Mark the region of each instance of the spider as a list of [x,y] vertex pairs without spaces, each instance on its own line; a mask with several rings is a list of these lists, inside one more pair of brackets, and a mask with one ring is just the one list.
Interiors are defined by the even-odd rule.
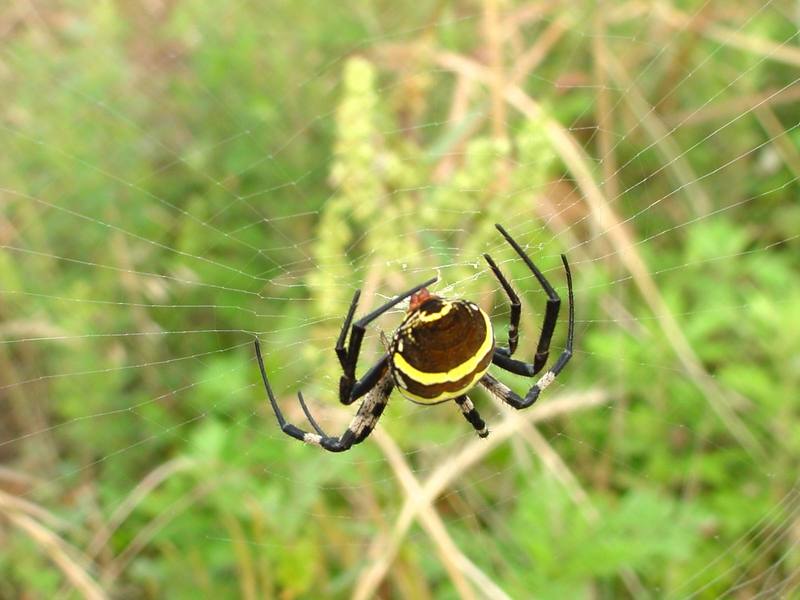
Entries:
[[[496,228],[530,269],[547,295],[544,320],[533,362],[529,363],[512,358],[517,347],[521,305],[519,298],[492,258],[487,253],[483,256],[508,297],[511,305],[507,347],[496,347],[492,324],[487,314],[470,300],[449,300],[430,293],[426,287],[437,281],[435,277],[399,295],[355,322],[350,332],[349,345],[345,345],[360,295],[360,289],[355,292],[335,348],[343,372],[339,384],[339,401],[347,406],[364,396],[363,402],[344,433],[337,437],[329,436],[317,423],[306,406],[302,393],[298,392],[299,403],[315,433],[307,432],[286,421],[278,406],[267,377],[259,342],[255,339],[255,350],[266,393],[282,431],[289,436],[332,452],[344,452],[369,437],[384,409],[395,386],[405,398],[417,403],[430,405],[454,399],[464,416],[481,438],[490,433],[467,393],[479,385],[500,400],[517,409],[526,408],[534,404],[542,391],[552,383],[569,361],[573,353],[574,319],[572,279],[566,256],[561,254],[568,286],[569,316],[566,346],[555,364],[540,377],[523,398],[487,372],[491,363],[515,375],[535,377],[545,365],[560,306],[560,298],[548,281],[515,240],[498,224]],[[406,298],[410,298],[407,314],[391,339],[388,351],[360,379],[356,379],[356,366],[367,325]]]

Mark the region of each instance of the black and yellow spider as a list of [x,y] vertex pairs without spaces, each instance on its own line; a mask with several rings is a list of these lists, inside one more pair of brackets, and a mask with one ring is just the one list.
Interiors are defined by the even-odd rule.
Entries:
[[[496,347],[492,325],[488,315],[474,303],[466,300],[448,300],[432,294],[426,288],[438,279],[433,278],[401,294],[352,324],[348,347],[345,343],[361,292],[355,292],[335,348],[343,372],[339,385],[339,401],[346,406],[366,396],[346,431],[339,437],[327,436],[311,415],[300,392],[298,398],[303,411],[316,433],[306,432],[286,422],[278,406],[267,377],[258,340],[254,341],[256,353],[266,391],[282,431],[292,437],[332,452],[344,451],[361,442],[370,434],[383,411],[394,386],[409,400],[423,404],[434,404],[454,399],[467,420],[482,438],[489,434],[485,423],[466,394],[477,385],[482,385],[490,394],[517,409],[527,408],[536,401],[540,393],[553,382],[572,356],[574,331],[574,311],[571,273],[565,255],[561,255],[566,274],[569,303],[569,315],[566,345],[557,362],[521,397],[487,372],[491,363],[513,374],[532,377],[541,371],[548,357],[550,343],[559,313],[560,298],[547,280],[519,245],[499,224],[495,226],[526,264],[548,295],[542,330],[532,364],[512,358],[517,346],[521,303],[510,284],[487,253],[484,257],[511,301],[508,347]],[[389,349],[363,377],[356,379],[356,366],[366,326],[389,309],[410,296],[408,312],[391,339]]]

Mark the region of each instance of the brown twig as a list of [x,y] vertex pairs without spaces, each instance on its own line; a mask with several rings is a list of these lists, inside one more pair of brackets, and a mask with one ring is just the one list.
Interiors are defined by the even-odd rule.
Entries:
[[508,418],[495,427],[488,438],[473,440],[456,454],[442,462],[422,485],[420,492],[406,499],[390,535],[377,537],[366,554],[373,559],[358,579],[353,596],[357,600],[366,600],[374,597],[377,589],[397,555],[402,541],[422,506],[432,503],[451,483],[498,446],[517,433],[524,422],[537,422],[604,404],[608,399],[603,392],[593,390],[588,392],[558,396],[525,413],[519,418]]
[[[711,210],[711,202],[702,185],[701,181],[671,135],[675,131],[667,128],[647,101],[629,76],[627,71],[613,55],[607,53],[604,63],[607,70],[618,87],[625,88],[623,98],[633,112],[637,120],[651,139],[651,143],[662,156],[668,172],[672,173],[675,180],[676,189],[683,191],[687,196],[691,212],[696,216],[708,214]],[[616,198],[618,194],[607,193],[608,198]]]
[[669,3],[657,2],[654,6],[653,14],[671,26],[683,30],[687,29],[695,31],[708,38],[727,46],[736,48],[796,67],[800,66],[800,49],[786,43],[776,43],[771,40],[747,34],[719,25],[707,19],[696,19],[676,9]]
[[177,458],[162,464],[145,476],[118,506],[111,515],[105,527],[95,535],[88,547],[87,553],[93,560],[106,545],[113,534],[143,500],[158,486],[176,473],[192,468],[196,463],[188,458]]
[[[383,452],[396,477],[404,489],[407,500],[420,499],[419,514],[421,523],[434,543],[438,552],[443,565],[447,571],[454,586],[462,598],[477,598],[465,578],[460,565],[467,564],[472,565],[471,574],[480,571],[461,551],[449,535],[445,526],[431,502],[423,502],[422,488],[405,459],[400,449],[391,437],[378,428],[374,432],[372,436]],[[504,593],[500,598],[508,598]],[[489,579],[485,576],[481,579]]]
[[786,129],[781,123],[770,106],[766,105],[761,105],[755,108],[755,114],[764,129],[770,137],[770,141],[775,147],[784,162],[794,174],[796,177],[800,177],[800,153],[790,137],[786,135]]
[[82,566],[69,555],[76,554],[76,550],[70,546],[59,536],[28,514],[19,509],[23,508],[16,499],[0,491],[0,514],[21,530],[25,532],[58,567],[74,588],[88,600],[102,600],[107,597],[104,591]]
[[124,571],[132,561],[152,540],[167,524],[221,484],[221,479],[215,479],[200,484],[171,505],[140,530],[134,538],[123,551],[118,554],[114,561],[105,568],[101,580],[106,587],[110,587],[114,582]]
[[[591,216],[608,236],[622,262],[631,274],[634,281],[651,310],[681,364],[695,384],[704,394],[710,405],[731,433],[747,451],[759,457],[767,456],[764,449],[730,405],[726,395],[716,382],[705,370],[664,300],[622,219],[617,216],[595,181],[586,153],[562,125],[548,116],[538,103],[517,86],[508,86],[505,93],[507,101],[528,118],[541,121],[553,147],[573,175],[590,210]],[[438,55],[437,62],[445,68],[471,76],[487,85],[491,83],[491,76],[483,66],[463,56],[453,53],[445,52]]]

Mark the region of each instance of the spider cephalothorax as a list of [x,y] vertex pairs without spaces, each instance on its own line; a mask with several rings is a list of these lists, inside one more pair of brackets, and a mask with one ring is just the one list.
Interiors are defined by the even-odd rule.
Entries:
[[[532,377],[541,371],[548,359],[550,342],[558,318],[560,298],[544,276],[518,244],[501,226],[497,225],[499,231],[529,268],[547,295],[544,320],[533,362],[529,363],[512,358],[517,347],[521,302],[488,253],[484,257],[509,298],[511,305],[507,347],[496,347],[492,324],[487,314],[472,302],[465,300],[449,300],[430,293],[426,287],[435,282],[434,278],[401,294],[352,324],[360,293],[355,293],[335,348],[343,372],[339,386],[339,402],[348,405],[363,397],[362,403],[344,434],[337,437],[328,436],[318,425],[306,406],[302,394],[298,393],[300,405],[315,433],[306,432],[285,421],[269,384],[259,342],[255,340],[256,355],[267,394],[281,429],[290,436],[333,452],[343,451],[364,440],[372,430],[385,407],[393,388],[397,386],[402,395],[416,403],[433,404],[452,399],[458,404],[465,417],[482,438],[489,434],[485,423],[466,394],[478,384],[502,401],[518,409],[532,405],[542,391],[553,382],[572,356],[574,331],[574,311],[571,273],[565,256],[561,255],[567,278],[569,315],[566,345],[556,363],[540,377],[523,399],[487,372],[491,364],[514,374]],[[387,352],[360,379],[356,379],[356,365],[367,324],[409,297],[409,311],[393,336]],[[344,346],[349,329],[349,346]]]

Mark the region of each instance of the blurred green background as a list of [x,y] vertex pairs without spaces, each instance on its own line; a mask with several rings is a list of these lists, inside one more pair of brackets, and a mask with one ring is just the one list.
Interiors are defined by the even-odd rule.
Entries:
[[[796,598],[800,584],[800,426],[800,276],[798,178],[800,174],[800,55],[796,2],[749,1],[517,2],[509,0],[286,2],[168,0],[100,2],[29,0],[0,7],[0,597],[5,598],[506,598]],[[519,414],[472,394],[494,435],[479,441],[451,404],[426,409],[394,397],[376,435],[344,455],[327,454],[282,435],[266,403],[252,352],[253,335],[261,337],[272,382],[289,419],[303,424],[294,393],[303,388],[325,428],[341,432],[353,410],[336,406],[337,368],[333,347],[353,289],[363,288],[361,312],[438,272],[440,294],[477,300],[494,318],[499,340],[505,340],[508,304],[479,255],[492,252],[524,298],[520,355],[533,356],[545,296],[492,228],[502,221],[565,295],[559,252],[568,252],[575,276],[578,352],[536,407]],[[360,368],[376,359],[401,314],[395,311],[369,331]],[[502,380],[523,393],[531,383],[505,374]],[[563,349],[563,317],[553,347]]]

